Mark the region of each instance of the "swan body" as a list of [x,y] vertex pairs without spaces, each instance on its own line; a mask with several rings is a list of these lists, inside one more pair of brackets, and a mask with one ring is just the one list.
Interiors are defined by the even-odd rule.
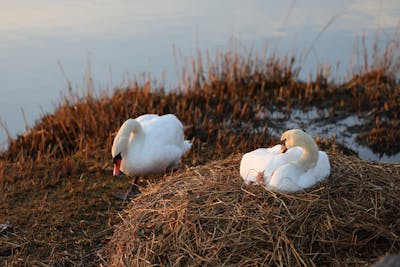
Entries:
[[161,116],[154,114],[146,114],[133,119],[128,119],[123,123],[114,139],[112,149],[112,156],[114,160],[114,175],[119,175],[120,170],[127,175],[132,176],[140,176],[161,173],[170,168],[177,168],[181,157],[191,148],[191,143],[184,139],[183,125],[174,114],[169,114]]
[[242,158],[240,166],[240,174],[246,183],[253,183],[262,184],[269,189],[280,192],[295,192],[312,186],[326,177],[330,175],[330,166],[329,159],[326,153],[319,150],[313,139],[308,134],[301,130],[294,129],[285,132],[281,138],[281,144],[270,148],[261,148],[245,154]]

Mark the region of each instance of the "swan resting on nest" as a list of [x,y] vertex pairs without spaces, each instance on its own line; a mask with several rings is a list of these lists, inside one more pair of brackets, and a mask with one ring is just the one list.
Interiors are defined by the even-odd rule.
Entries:
[[330,166],[329,159],[326,153],[318,150],[318,147],[310,135],[299,129],[294,129],[286,131],[282,135],[280,144],[270,148],[261,148],[245,154],[242,158],[240,165],[240,175],[248,185],[254,183],[261,184],[271,190],[279,192],[295,192],[312,186],[330,175]]

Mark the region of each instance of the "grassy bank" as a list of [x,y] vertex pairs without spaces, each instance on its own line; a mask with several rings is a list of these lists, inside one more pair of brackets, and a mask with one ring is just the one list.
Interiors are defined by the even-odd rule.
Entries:
[[[125,119],[147,113],[174,113],[185,125],[190,126],[185,134],[193,143],[193,148],[185,157],[181,168],[174,176],[185,178],[185,169],[223,159],[232,154],[239,155],[254,148],[272,145],[277,141],[268,132],[268,126],[274,123],[269,117],[255,116],[266,108],[274,106],[287,110],[312,106],[328,108],[332,122],[346,114],[369,113],[369,119],[365,125],[360,125],[359,140],[377,151],[392,153],[400,152],[400,88],[397,78],[399,73],[398,60],[399,50],[390,46],[372,63],[355,70],[351,78],[342,82],[332,81],[328,73],[319,71],[308,82],[298,79],[299,67],[295,57],[278,58],[274,56],[264,59],[254,55],[226,52],[211,59],[207,56],[200,55],[184,68],[182,87],[165,94],[164,85],[148,81],[133,81],[128,88],[116,88],[110,96],[106,94],[78,96],[71,92],[66,95],[54,113],[45,115],[25,134],[11,141],[9,148],[0,155],[0,224],[8,225],[0,231],[0,263],[12,265],[25,264],[48,265],[56,264],[97,265],[107,260],[104,250],[114,232],[113,225],[118,224],[117,229],[124,229],[124,217],[118,216],[126,205],[113,197],[113,193],[128,189],[129,177],[112,178],[110,152],[112,141],[117,129]],[[382,253],[399,249],[399,229],[394,228],[389,243],[376,253],[357,257],[360,262],[370,262]],[[316,138],[320,147],[330,152],[334,160],[349,152],[333,139]],[[389,174],[393,168],[393,175],[387,178],[394,183],[398,183],[398,167],[358,161],[360,171],[364,165],[373,166],[374,170],[382,168]],[[236,169],[238,164],[237,160],[218,169],[218,173],[230,172],[229,179],[235,181],[233,186],[240,186],[240,179]],[[286,259],[282,262],[291,264],[316,262],[314,252],[308,255],[295,256],[293,261]],[[400,191],[395,186],[390,192],[382,191],[380,201],[385,202]],[[379,179],[378,171],[370,172],[366,172],[373,187]],[[376,235],[365,241],[367,245],[379,243],[381,236]],[[353,230],[353,238],[365,240],[364,232]],[[341,168],[335,167],[335,177],[349,176]],[[285,236],[285,245],[290,246],[292,237]],[[321,262],[334,262],[324,254]],[[157,179],[151,179],[149,189],[153,186]],[[377,221],[388,222],[377,215]],[[255,188],[254,193],[266,194]],[[331,239],[332,245],[341,240]],[[112,244],[119,242],[114,236]],[[346,257],[355,256],[349,252]],[[354,171],[351,163],[348,168]],[[148,186],[145,180],[142,185]]]

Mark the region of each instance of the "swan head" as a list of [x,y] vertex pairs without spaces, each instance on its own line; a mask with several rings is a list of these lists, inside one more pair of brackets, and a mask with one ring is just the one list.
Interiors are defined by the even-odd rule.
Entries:
[[113,170],[113,176],[118,176],[120,173],[120,169],[122,160],[126,157],[128,149],[130,137],[132,133],[138,133],[142,130],[140,123],[133,119],[129,119],[123,123],[114,139],[111,152],[113,160],[114,169]]
[[315,166],[318,160],[319,154],[318,148],[315,142],[311,136],[302,130],[298,129],[293,129],[287,131],[282,134],[280,143],[281,145],[281,153],[285,153],[289,148],[297,146],[303,148],[303,153],[298,163],[306,170],[311,168]]
[[120,169],[122,158],[121,152],[119,153],[115,156],[113,158],[113,166],[114,164],[113,172],[113,176],[118,176],[120,173]]
[[117,134],[117,135],[114,139],[112,149],[113,167],[113,176],[117,176],[120,175],[120,169],[123,156],[126,156],[127,147],[128,145],[129,139]]
[[286,153],[288,149],[288,148],[293,147],[298,135],[299,135],[298,130],[299,129],[292,129],[294,130],[289,130],[284,132],[281,136],[280,141],[281,149],[281,153]]
[[309,135],[305,132],[303,130],[297,129],[290,129],[292,130],[285,131],[282,135],[280,139],[281,151],[281,153],[285,153],[288,149],[292,147],[299,146],[304,148],[308,148],[310,142],[314,144],[314,142],[310,135]]

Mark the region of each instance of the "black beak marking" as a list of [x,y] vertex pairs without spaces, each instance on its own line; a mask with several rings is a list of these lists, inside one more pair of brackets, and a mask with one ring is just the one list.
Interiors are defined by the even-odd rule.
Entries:
[[121,153],[118,153],[113,159],[113,164],[116,164],[118,160],[122,160],[122,158]]
[[279,144],[282,145],[284,145],[287,146],[285,145],[286,139],[282,139],[284,140],[281,140]]
[[286,139],[283,140],[282,139],[280,143],[281,147],[281,153],[284,153],[288,150],[286,146]]

